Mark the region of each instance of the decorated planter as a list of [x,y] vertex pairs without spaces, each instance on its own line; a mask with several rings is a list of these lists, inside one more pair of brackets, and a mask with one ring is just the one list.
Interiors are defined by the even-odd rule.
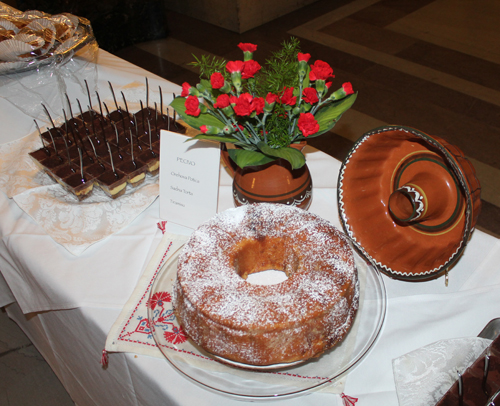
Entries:
[[[283,159],[279,159],[263,165],[240,168],[231,160],[224,145],[222,147],[222,157],[233,178],[233,197],[235,206],[240,206],[245,204],[265,202],[272,203],[280,203],[295,206],[307,210],[311,204],[312,196],[312,179],[307,164],[297,169],[293,169],[288,161]],[[291,145],[300,150],[304,148],[305,143]]]

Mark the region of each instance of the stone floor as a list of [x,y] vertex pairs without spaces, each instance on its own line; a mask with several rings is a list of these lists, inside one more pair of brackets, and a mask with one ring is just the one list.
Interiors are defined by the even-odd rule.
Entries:
[[10,320],[4,310],[0,308],[0,405],[5,406],[65,406],[74,405],[70,397],[52,370],[28,338],[14,322]]
[[[479,218],[478,228],[500,237],[500,41],[500,3],[496,0],[340,0],[320,0],[312,5],[240,35],[175,13],[168,14],[169,36],[165,39],[135,45],[119,51],[117,55],[175,83],[197,83],[198,75],[188,63],[203,52],[229,59],[242,59],[237,43],[248,42],[259,45],[255,58],[262,62],[287,38],[294,36],[301,40],[302,50],[330,63],[335,70],[337,85],[349,80],[359,93],[356,103],[329,135],[315,139],[311,144],[342,160],[359,136],[380,125],[397,124],[414,127],[430,134],[437,135],[460,147],[475,166],[482,185],[483,210]],[[6,315],[0,310],[0,406],[45,405],[56,406],[73,404],[63,387],[28,339]]]

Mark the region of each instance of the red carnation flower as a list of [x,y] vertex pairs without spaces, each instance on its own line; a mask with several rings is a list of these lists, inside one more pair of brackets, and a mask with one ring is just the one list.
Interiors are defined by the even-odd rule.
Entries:
[[313,104],[317,103],[319,100],[317,95],[317,91],[313,88],[309,87],[308,88],[304,88],[303,91],[302,98],[306,103]]
[[206,125],[202,125],[200,128],[200,131],[204,134],[206,134],[208,130],[208,129]]
[[279,100],[279,96],[275,94],[271,93],[268,93],[268,94],[265,101],[269,104],[275,103],[275,102]]
[[224,79],[223,75],[219,72],[215,72],[211,75],[210,80],[211,84],[213,89],[219,89],[223,87],[224,85]]
[[252,106],[252,108],[256,113],[258,115],[263,113],[264,109],[265,102],[263,98],[261,97],[256,97],[258,98],[254,98],[251,104]]
[[250,43],[241,43],[237,46],[244,52],[248,52],[252,53],[256,51],[258,46]]
[[189,91],[191,87],[191,85],[189,83],[185,82],[182,84],[182,88],[181,97],[187,97],[189,95]]
[[312,65],[311,66],[311,70],[309,74],[309,78],[311,81],[318,80],[326,80],[331,77],[334,77],[333,72],[333,70],[328,63],[325,62],[320,60],[318,60]]
[[319,131],[319,125],[315,118],[313,114],[309,113],[301,113],[298,120],[297,125],[299,129],[302,133],[304,137],[314,134]]
[[261,68],[260,64],[256,61],[252,60],[249,60],[244,62],[244,64],[242,72],[242,78],[244,79],[248,79],[254,77],[254,76]]
[[289,106],[295,105],[296,101],[296,97],[294,95],[293,97],[293,92],[294,88],[292,87],[288,88],[285,88],[285,89],[282,96],[281,97],[281,103],[285,104],[286,105],[291,105]]
[[301,62],[301,61],[308,62],[311,56],[309,53],[305,53],[305,54],[299,52],[297,56],[298,57],[298,61]]
[[227,71],[231,73],[240,72],[242,71],[244,66],[244,62],[242,61],[229,61],[226,65],[226,67]]
[[252,105],[251,105],[253,97],[248,93],[242,93],[238,98],[236,104],[234,108],[235,113],[239,116],[248,116],[253,112]]
[[231,104],[236,104],[238,100],[238,97],[237,97],[233,95],[232,94],[229,98],[230,105]]
[[347,82],[342,85],[344,92],[345,90],[346,95],[349,95],[354,93],[352,86],[353,85],[349,82]]
[[199,102],[198,97],[190,95],[192,96],[188,96],[185,102],[186,111],[184,112],[188,115],[195,116],[195,117],[199,116],[199,115],[201,111],[199,107]]
[[215,108],[224,108],[229,106],[230,104],[230,99],[229,95],[225,94],[222,94],[218,96],[215,104],[214,105]]

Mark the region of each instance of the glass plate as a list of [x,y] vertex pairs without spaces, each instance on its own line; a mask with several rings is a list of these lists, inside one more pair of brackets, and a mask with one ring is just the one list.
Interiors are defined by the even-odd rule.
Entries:
[[[153,306],[148,306],[148,320],[156,344],[170,364],[186,377],[208,389],[233,397],[251,400],[294,397],[318,388],[339,378],[361,361],[371,348],[379,334],[385,318],[387,297],[384,283],[378,270],[355,252],[355,258],[360,280],[360,305],[353,326],[341,344],[332,348],[318,357],[293,366],[281,364],[261,370],[247,369],[246,365],[229,365],[213,355],[205,351],[191,341],[186,339],[178,328],[171,308],[165,312],[160,314]],[[181,248],[169,258],[157,275],[150,292],[150,302],[160,297],[169,297],[177,271],[177,261]]]

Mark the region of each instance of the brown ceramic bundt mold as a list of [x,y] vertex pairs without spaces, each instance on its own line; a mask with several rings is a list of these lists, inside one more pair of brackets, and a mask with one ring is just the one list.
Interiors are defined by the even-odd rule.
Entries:
[[397,126],[388,126],[375,129],[362,136],[356,143],[343,163],[339,175],[338,198],[339,212],[344,229],[349,236],[361,245],[364,255],[375,262],[381,271],[397,279],[410,280],[427,280],[441,275],[456,263],[464,249],[475,226],[480,209],[480,185],[473,167],[458,148],[437,137],[428,135],[412,128]]

